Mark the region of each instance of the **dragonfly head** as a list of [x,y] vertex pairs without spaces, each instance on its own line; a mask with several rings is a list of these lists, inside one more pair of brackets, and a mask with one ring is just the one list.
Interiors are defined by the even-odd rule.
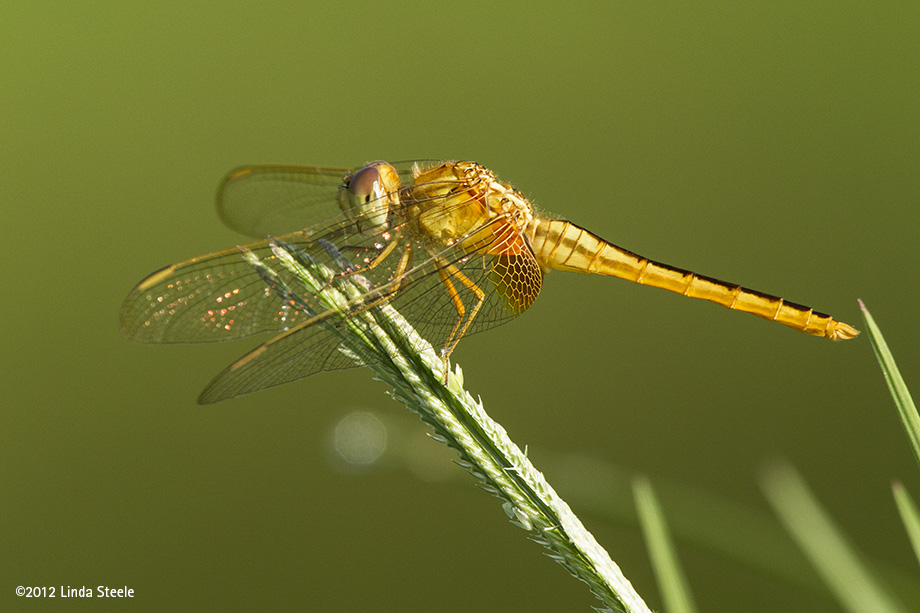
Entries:
[[399,190],[401,186],[401,181],[395,168],[387,162],[377,161],[367,164],[355,173],[340,190],[338,200],[340,207],[356,226],[361,234],[368,235],[376,233],[386,228],[388,217],[392,206],[398,204]]

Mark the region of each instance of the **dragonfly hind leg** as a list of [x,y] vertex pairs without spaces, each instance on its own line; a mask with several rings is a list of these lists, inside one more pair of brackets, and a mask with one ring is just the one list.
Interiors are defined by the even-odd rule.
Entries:
[[[439,259],[438,263],[438,273],[446,291],[457,312],[457,319],[441,351],[441,356],[445,369],[445,379],[449,370],[449,357],[469,328],[483,304],[485,299],[485,292],[454,265]],[[477,301],[468,316],[466,316],[466,308],[451,278],[453,277],[473,293]]]

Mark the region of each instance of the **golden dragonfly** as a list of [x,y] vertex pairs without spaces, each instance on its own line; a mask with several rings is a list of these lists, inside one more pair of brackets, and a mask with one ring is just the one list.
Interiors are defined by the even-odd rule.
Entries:
[[210,403],[305,377],[314,373],[358,365],[353,355],[339,349],[340,338],[323,325],[325,308],[308,292],[294,295],[280,275],[293,273],[278,265],[274,280],[252,262],[271,264],[286,250],[328,265],[340,277],[360,275],[365,293],[341,307],[349,317],[376,305],[389,304],[440,351],[445,364],[463,336],[502,324],[525,311],[538,298],[544,275],[551,269],[608,275],[702,299],[783,324],[801,332],[836,340],[852,338],[860,333],[851,326],[800,304],[648,259],[614,245],[568,221],[548,218],[536,211],[522,193],[477,163],[430,161],[394,163],[374,161],[356,170],[300,166],[251,166],[231,171],[219,188],[217,202],[220,217],[231,228],[261,240],[179,262],[148,276],[129,293],[121,312],[121,329],[129,339],[146,343],[225,341],[266,331],[278,334],[222,371],[201,394],[199,402]]

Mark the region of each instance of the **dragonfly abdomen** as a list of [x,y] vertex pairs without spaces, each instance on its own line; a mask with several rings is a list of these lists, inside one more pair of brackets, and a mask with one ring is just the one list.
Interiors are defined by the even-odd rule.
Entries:
[[529,229],[531,243],[541,267],[593,274],[613,276],[645,285],[661,288],[690,297],[703,299],[731,309],[752,314],[765,319],[776,321],[801,332],[836,340],[852,338],[859,333],[854,328],[829,316],[802,305],[786,301],[779,297],[763,293],[648,259],[610,243],[568,221],[540,219],[534,222]]

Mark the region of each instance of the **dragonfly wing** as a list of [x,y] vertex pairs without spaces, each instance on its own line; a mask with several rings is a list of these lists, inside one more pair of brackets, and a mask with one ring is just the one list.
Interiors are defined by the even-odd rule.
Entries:
[[353,356],[339,349],[341,339],[328,325],[322,324],[323,316],[301,322],[298,326],[276,336],[239,359],[214,378],[197,399],[200,404],[208,404],[296,380],[324,370],[332,370],[355,367],[372,358],[368,356]]
[[[194,258],[154,273],[131,291],[122,309],[121,326],[127,337],[142,342],[194,342],[227,340],[265,331],[282,332],[223,371],[202,394],[201,402],[211,402],[297,379],[318,372],[357,365],[353,356],[341,351],[337,329],[324,323],[332,315],[351,317],[382,303],[390,303],[437,348],[451,350],[464,335],[502,324],[525,310],[538,294],[543,274],[524,238],[504,216],[488,219],[451,238],[421,230],[421,219],[412,211],[425,210],[425,223],[449,229],[451,224],[475,217],[479,200],[441,199],[440,192],[453,196],[458,182],[450,179],[442,185],[426,184],[433,196],[415,203],[420,206],[394,210],[390,219],[377,235],[364,235],[356,228],[373,226],[356,218],[356,211],[342,212],[301,231]],[[248,171],[227,181],[236,189],[260,176],[279,185],[296,183],[296,179],[273,180],[286,170],[263,168],[264,172]],[[331,307],[326,289],[351,280],[360,294],[343,305]],[[266,211],[270,200],[258,201],[260,191],[253,182],[251,195],[235,199]],[[362,354],[357,363],[372,361],[375,357]],[[333,172],[328,171],[326,186],[331,188]],[[248,219],[247,224],[261,224],[258,216]],[[412,173],[410,165],[401,172]]]
[[[199,342],[225,341],[261,332],[286,330],[293,327],[312,316],[305,309],[314,297],[304,294],[295,305],[268,282],[244,256],[244,250],[270,266],[277,262],[273,245],[280,241],[295,245],[303,252],[313,252],[318,260],[329,262],[331,257],[314,241],[298,232],[281,237],[219,251],[180,262],[150,275],[132,290],[123,304],[120,319],[122,332],[131,340],[148,343]],[[349,233],[349,220],[341,216],[324,229],[324,235],[333,238]],[[300,283],[288,269],[279,265],[271,267],[277,272],[279,282],[296,288]]]
[[257,238],[276,236],[315,225],[339,212],[336,203],[336,194],[350,170],[342,168],[299,166],[251,166],[236,169],[227,175],[218,189],[217,200],[218,213],[225,224],[236,231]]
[[[459,300],[466,318],[477,312],[466,333],[481,331],[507,322],[527,308],[539,292],[542,274],[529,248],[516,253],[506,249],[499,257],[486,253],[470,254],[455,246],[429,250],[428,255],[397,278],[390,276],[396,265],[388,259],[399,259],[403,255],[395,250],[382,262],[357,274],[351,280],[370,289],[357,300],[343,307],[348,314],[328,310],[305,319],[252,351],[220,373],[206,388],[199,399],[200,403],[210,403],[296,380],[326,370],[343,369],[377,361],[379,356],[370,352],[357,355],[342,349],[340,335],[331,324],[330,318],[360,316],[369,306],[388,302],[437,350],[442,349],[456,332],[458,321],[464,322],[457,306]],[[349,249],[344,252],[335,251],[330,257],[338,266],[356,251]],[[403,237],[400,244],[417,251],[424,249],[424,242],[413,242]],[[278,247],[291,253],[298,248],[295,244],[278,243]],[[452,269],[443,278],[437,270],[446,266]],[[482,290],[481,306],[476,307],[480,300],[474,288]],[[324,251],[337,249],[327,244]]]
[[[407,272],[403,278],[405,287],[393,295],[389,303],[438,351],[446,344],[458,320],[458,312],[451,295],[459,296],[469,315],[478,299],[467,285],[459,280],[460,275],[471,284],[484,289],[483,304],[466,334],[487,329],[509,321],[530,304],[519,302],[519,293],[503,294],[492,290],[496,282],[496,275],[508,275],[511,267],[523,268],[526,264],[508,264],[508,260],[487,256],[479,258],[476,265],[471,265],[471,258],[456,261],[465,266],[447,278],[456,293],[452,294],[428,261]],[[239,359],[212,380],[199,397],[199,403],[207,404],[297,380],[322,371],[344,369],[378,361],[380,357],[372,352],[355,354],[344,349],[339,335],[331,325],[332,310],[304,319],[296,326],[283,332]],[[351,306],[352,314],[360,314],[364,309],[360,303]],[[540,274],[536,263],[528,274]],[[522,256],[524,262],[532,260],[526,256]],[[508,302],[518,300],[512,305]]]
[[[337,191],[357,169],[311,166],[275,165],[240,167],[227,175],[218,189],[217,200],[218,213],[225,224],[236,231],[255,238],[280,235],[321,224],[341,212],[337,203]],[[412,166],[417,163],[432,165],[431,161],[417,162],[412,161],[394,163],[404,185],[412,183]]]
[[[152,343],[224,341],[262,332],[275,332],[290,329],[328,308],[303,282],[291,267],[278,259],[280,254],[290,260],[302,259],[308,263],[323,265],[332,274],[343,270],[343,258],[349,258],[355,267],[376,260],[381,252],[399,254],[391,243],[405,240],[402,228],[396,228],[377,236],[363,236],[355,230],[355,222],[361,223],[362,217],[340,212],[337,216],[310,229],[215,252],[180,262],[150,275],[133,289],[125,300],[121,313],[121,327],[124,334],[133,341]],[[374,286],[385,285],[391,281],[393,262],[376,267],[366,275]],[[333,251],[332,244],[339,245],[342,251]]]

